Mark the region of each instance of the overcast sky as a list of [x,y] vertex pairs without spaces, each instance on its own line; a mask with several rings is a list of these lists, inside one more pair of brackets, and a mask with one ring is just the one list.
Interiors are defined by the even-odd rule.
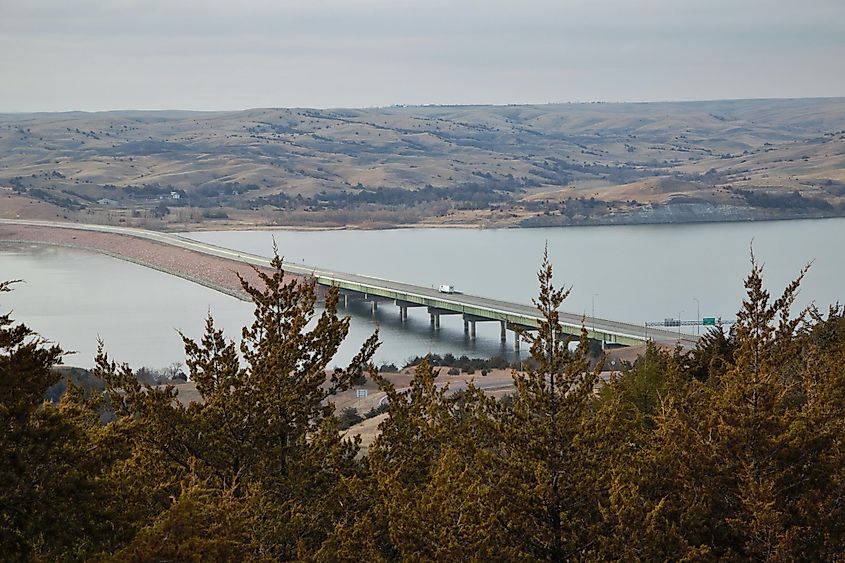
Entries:
[[845,96],[845,0],[189,0],[0,0],[0,112],[129,109],[240,109],[254,107],[364,107],[403,104],[539,103],[577,101],[622,101],[825,96]]

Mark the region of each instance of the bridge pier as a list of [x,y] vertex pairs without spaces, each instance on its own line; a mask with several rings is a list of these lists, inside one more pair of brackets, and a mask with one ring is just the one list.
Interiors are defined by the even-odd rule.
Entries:
[[[514,305],[512,311],[506,307],[507,312],[496,309],[502,305],[494,303],[489,306],[472,303],[454,303],[450,300],[460,300],[464,297],[457,294],[445,299],[439,294],[432,298],[418,296],[414,292],[403,293],[398,290],[385,291],[390,297],[384,294],[381,286],[374,284],[381,294],[375,295],[366,288],[357,290],[352,287],[341,287],[342,305],[347,308],[357,300],[369,301],[372,316],[377,317],[378,302],[391,301],[399,308],[399,320],[403,325],[408,319],[408,309],[414,307],[426,307],[429,314],[432,333],[441,329],[441,315],[462,315],[464,334],[467,341],[475,341],[478,337],[477,322],[500,322],[500,340],[503,345],[508,344],[508,331],[520,331],[524,333],[537,330],[535,323],[540,320],[528,308]],[[594,327],[592,319],[588,337],[592,341],[600,342],[603,350],[616,346],[634,345],[642,341],[650,340],[652,336],[649,325],[645,327],[646,335],[641,325],[628,332],[619,332],[619,326],[627,330],[625,323],[614,323],[596,318]],[[582,320],[564,317],[555,333],[555,340],[562,342],[568,338],[578,341]],[[518,353],[523,346],[519,335],[514,334],[513,349]],[[669,335],[666,331],[654,330],[665,340],[678,337],[673,333]],[[324,286],[338,285],[336,280],[325,281],[319,278],[317,282]],[[375,280],[381,283],[390,284],[382,280]],[[598,323],[606,323],[603,327]]]
[[440,326],[440,314],[431,312],[430,315],[430,321],[431,327],[435,330],[439,330]]
[[508,323],[507,327],[510,327],[514,334],[514,351],[518,353],[520,351],[521,333],[522,332],[536,331],[538,329],[534,327],[521,325],[515,325]]
[[470,340],[476,340],[476,324],[479,322],[496,322],[496,319],[481,316],[467,313],[463,313],[464,331]]
[[428,311],[431,317],[432,326],[435,330],[439,330],[440,326],[440,315],[457,315],[461,314],[460,312],[434,307],[428,307]]
[[400,318],[400,322],[406,322],[408,318],[408,309],[414,307],[424,307],[425,305],[420,304],[402,300],[400,299],[394,299],[394,304],[399,307]]
[[372,316],[375,316],[378,309],[378,303],[386,301],[393,301],[392,299],[384,297],[377,295],[369,294],[365,292],[361,294],[362,296],[362,300],[370,303],[371,313]]
[[[445,295],[432,288],[396,282],[367,276],[320,270],[303,264],[284,263],[286,271],[313,279],[320,288],[336,287],[342,290],[344,307],[348,307],[351,302],[363,298],[368,301],[381,300],[403,300],[402,306],[437,306],[476,313],[492,320],[510,319],[516,326],[527,327],[537,326],[543,319],[536,307],[460,294]],[[269,265],[268,258],[185,239],[165,233],[113,226],[69,224],[60,222],[0,219],[0,224],[22,226],[35,229],[44,227],[129,236],[142,241],[168,245],[187,252],[195,252],[214,257],[265,267]],[[664,327],[647,330],[651,324],[639,325],[590,317],[592,332],[601,334],[604,346],[638,345],[645,341],[676,343],[687,348],[694,347],[698,341],[697,335],[682,334]],[[576,338],[580,334],[579,329],[586,316],[563,313],[561,318],[565,326],[564,331]],[[501,336],[506,343],[506,330],[510,326],[503,321]],[[437,320],[432,314],[432,324],[437,323],[439,329],[439,315],[448,313],[437,312]],[[407,317],[407,311],[400,311],[400,315]],[[374,303],[372,307],[374,314],[378,305]]]
[[356,300],[365,300],[367,299],[366,295],[361,293],[355,292],[351,292],[347,290],[341,289],[339,296],[339,305],[343,305],[343,308],[348,310],[350,303]]

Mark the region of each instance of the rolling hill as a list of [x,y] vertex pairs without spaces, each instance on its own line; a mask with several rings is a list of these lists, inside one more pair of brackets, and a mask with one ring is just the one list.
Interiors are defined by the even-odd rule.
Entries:
[[258,109],[235,112],[121,112],[0,115],[0,215],[135,224],[156,228],[185,228],[200,224],[324,226],[418,224],[513,226],[709,221],[845,215],[845,98],[754,100],[673,103],[524,105],[520,106],[427,106],[360,109]]

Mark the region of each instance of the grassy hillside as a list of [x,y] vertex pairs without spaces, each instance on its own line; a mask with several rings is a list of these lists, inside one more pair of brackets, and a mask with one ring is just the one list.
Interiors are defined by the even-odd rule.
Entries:
[[323,225],[421,223],[517,225],[650,222],[845,215],[845,98],[825,99],[721,101],[714,102],[516,106],[399,107],[372,109],[259,109],[236,112],[125,112],[0,115],[0,188],[5,188],[0,214],[127,223],[161,227],[199,223]]

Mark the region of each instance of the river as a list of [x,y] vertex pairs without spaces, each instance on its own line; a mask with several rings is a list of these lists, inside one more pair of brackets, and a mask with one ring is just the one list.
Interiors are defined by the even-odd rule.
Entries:
[[[536,272],[547,244],[557,283],[573,287],[563,310],[636,323],[672,318],[733,317],[743,299],[743,279],[750,271],[750,247],[764,267],[764,280],[775,296],[807,263],[813,262],[800,291],[797,308],[815,302],[821,307],[843,300],[845,219],[745,223],[504,230],[450,229],[403,229],[379,231],[236,231],[187,233],[193,239],[269,256],[273,239],[287,260],[332,269],[430,286],[449,283],[463,292],[527,303],[537,292]],[[26,279],[10,294],[0,295],[0,311],[14,310],[14,316],[50,339],[78,352],[65,360],[70,365],[91,366],[99,335],[114,358],[138,366],[160,367],[184,360],[177,329],[192,337],[199,336],[205,316],[209,311],[232,338],[251,317],[249,305],[190,282],[107,257],[73,250],[16,245],[0,248],[0,279]],[[397,309],[384,303],[373,317],[365,305],[353,303],[351,335],[336,359],[341,364],[349,359],[366,336],[379,326],[383,343],[376,360],[402,364],[408,357],[429,352],[484,356],[513,353],[498,342],[498,324],[478,323],[478,341],[465,340],[460,317],[444,317],[440,333],[431,332],[424,310],[410,309],[408,326],[400,326]]]

